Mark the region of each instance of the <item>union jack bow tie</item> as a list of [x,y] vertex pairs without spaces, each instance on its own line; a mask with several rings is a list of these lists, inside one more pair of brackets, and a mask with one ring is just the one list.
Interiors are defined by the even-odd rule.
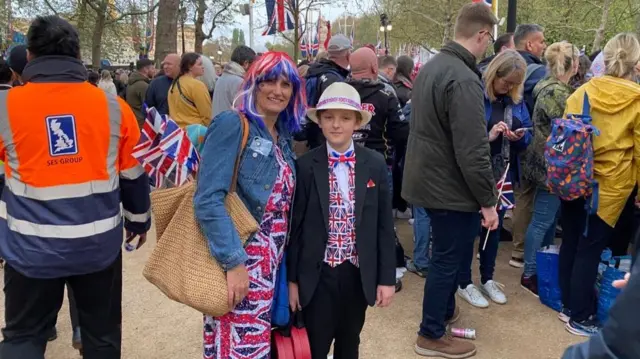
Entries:
[[348,151],[344,154],[339,154],[333,151],[331,153],[329,157],[329,163],[332,168],[335,168],[338,164],[339,163],[344,163],[351,168],[353,168],[355,164],[355,154],[353,150],[349,150],[351,151]]

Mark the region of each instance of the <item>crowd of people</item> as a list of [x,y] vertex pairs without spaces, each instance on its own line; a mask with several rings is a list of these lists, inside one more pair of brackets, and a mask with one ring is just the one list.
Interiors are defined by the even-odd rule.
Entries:
[[[347,36],[334,35],[318,58],[296,64],[285,53],[261,52],[239,45],[224,66],[196,53],[166,55],[159,73],[150,59],[138,60],[133,71],[88,71],[80,60],[80,40],[73,26],[57,16],[36,17],[28,30],[26,46],[16,46],[0,64],[0,152],[5,174],[0,212],[0,255],[5,261],[5,322],[0,358],[43,359],[47,341],[56,338],[55,322],[67,286],[71,311],[74,347],[89,359],[121,358],[122,231],[128,244],[144,245],[151,223],[150,178],[132,155],[150,107],[173,120],[197,146],[200,159],[193,209],[212,256],[226,274],[229,313],[218,317],[203,315],[203,358],[269,358],[271,354],[271,310],[276,299],[277,273],[282,262],[286,267],[290,310],[302,313],[313,359],[324,359],[332,351],[335,359],[356,359],[368,306],[388,307],[402,286],[400,267],[426,279],[415,353],[428,357],[467,358],[477,354],[473,342],[453,338],[447,329],[462,316],[456,296],[479,308],[509,302],[502,286],[494,277],[500,241],[511,235],[513,248],[509,265],[522,269],[521,287],[537,297],[536,251],[561,237],[559,273],[563,309],[557,314],[569,333],[590,338],[588,342],[568,349],[563,358],[640,358],[640,319],[635,308],[640,297],[639,273],[614,284],[623,289],[605,324],[597,322],[595,286],[601,252],[608,246],[616,256],[628,254],[633,237],[640,155],[640,44],[634,34],[614,35],[601,52],[588,56],[567,40],[546,45],[543,26],[528,23],[495,39],[492,30],[498,21],[485,4],[465,4],[455,20],[454,39],[418,71],[411,56],[377,56],[373,45],[355,49]],[[548,141],[557,119],[588,114],[593,126],[593,175],[598,184],[589,195],[567,201],[549,185]],[[260,229],[243,244],[225,202],[231,187],[236,193]],[[414,245],[412,255],[405,254],[394,230],[394,213],[413,213]],[[480,283],[472,282],[475,241],[480,267]],[[509,233],[503,229],[506,218],[514,224]],[[34,98],[42,99],[38,106],[26,105]],[[493,43],[494,55],[484,57]]]

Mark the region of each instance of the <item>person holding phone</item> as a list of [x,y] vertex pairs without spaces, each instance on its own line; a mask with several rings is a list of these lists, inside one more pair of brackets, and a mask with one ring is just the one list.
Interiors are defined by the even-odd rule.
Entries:
[[[519,179],[518,153],[524,150],[531,141],[531,124],[526,106],[522,98],[522,90],[526,69],[526,62],[515,50],[505,50],[496,56],[489,64],[484,72],[485,96],[485,117],[487,125],[493,173],[496,184],[504,178],[504,183],[497,207],[499,219],[499,227],[487,235],[487,229],[483,228],[479,243],[481,282],[479,287],[473,284],[471,278],[471,268],[473,257],[473,247],[468,247],[464,253],[458,277],[458,295],[475,307],[484,308],[489,307],[489,302],[485,297],[498,304],[505,304],[507,300],[501,285],[493,280],[493,276],[500,238],[499,237],[505,210],[514,207],[513,193],[511,189],[511,183]],[[487,242],[485,247],[485,237]]]

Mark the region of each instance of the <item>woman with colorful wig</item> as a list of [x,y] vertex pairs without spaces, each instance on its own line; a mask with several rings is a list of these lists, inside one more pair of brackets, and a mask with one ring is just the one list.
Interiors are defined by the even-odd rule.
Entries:
[[[271,326],[271,308],[273,303],[277,269],[282,259],[286,242],[295,184],[294,154],[292,148],[292,134],[300,129],[300,122],[306,111],[303,83],[294,64],[285,53],[269,52],[256,59],[245,75],[245,80],[234,103],[235,110],[226,111],[215,117],[208,129],[202,151],[197,190],[194,198],[195,214],[208,241],[212,255],[226,271],[230,312],[220,317],[204,316],[204,359],[248,358],[257,359],[270,358]],[[261,227],[243,246],[224,203],[233,178],[235,159],[240,149],[241,156],[237,180],[237,193]],[[241,116],[245,116],[249,124],[249,140],[244,148],[240,148],[243,134]]]

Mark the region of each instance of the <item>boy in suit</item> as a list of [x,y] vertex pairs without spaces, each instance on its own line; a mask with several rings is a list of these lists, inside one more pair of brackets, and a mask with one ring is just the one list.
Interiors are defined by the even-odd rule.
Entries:
[[301,310],[309,338],[313,359],[325,359],[334,340],[334,359],[358,359],[360,335],[364,323],[367,306],[385,307],[389,305],[395,290],[395,270],[394,231],[386,163],[381,154],[361,146],[355,146],[352,137],[354,131],[368,123],[372,114],[362,110],[359,93],[347,83],[336,83],[329,86],[322,95],[316,108],[308,111],[307,116],[320,127],[327,143],[310,151],[297,160],[297,181],[287,267],[288,272],[290,303],[292,311]]

